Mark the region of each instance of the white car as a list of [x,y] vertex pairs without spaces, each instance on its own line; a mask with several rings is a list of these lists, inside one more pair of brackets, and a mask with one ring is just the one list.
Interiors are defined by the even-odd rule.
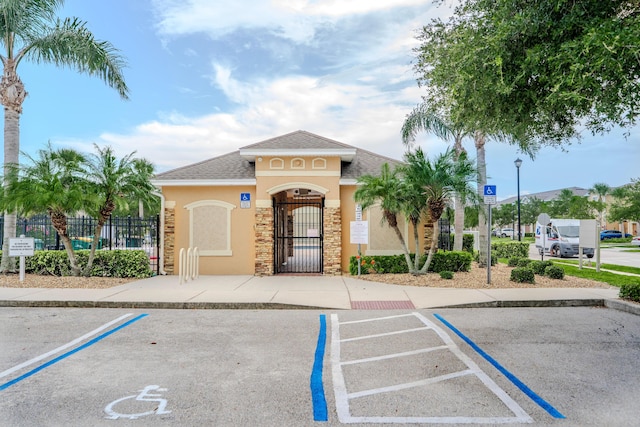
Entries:
[[501,237],[509,237],[513,238],[514,234],[514,229],[512,228],[503,228],[501,231]]
[[640,236],[634,236],[631,241],[631,245],[635,246],[639,246],[640,248]]

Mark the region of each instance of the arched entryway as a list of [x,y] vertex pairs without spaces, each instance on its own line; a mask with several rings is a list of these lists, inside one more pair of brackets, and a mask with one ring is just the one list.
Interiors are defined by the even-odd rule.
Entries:
[[274,222],[274,274],[288,274],[318,274],[323,273],[323,227],[324,195],[318,191],[307,188],[292,188],[273,194]]

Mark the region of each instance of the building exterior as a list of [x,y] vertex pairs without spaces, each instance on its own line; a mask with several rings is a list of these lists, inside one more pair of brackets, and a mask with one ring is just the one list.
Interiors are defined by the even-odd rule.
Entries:
[[[180,249],[198,247],[199,256],[199,274],[244,274],[267,275],[286,273],[306,273],[339,275],[348,270],[349,258],[357,253],[358,245],[350,243],[350,225],[356,218],[356,205],[353,198],[358,178],[365,174],[378,175],[384,162],[394,166],[399,161],[304,131],[297,131],[250,145],[231,153],[159,174],[152,181],[161,189],[163,201],[163,236],[164,272],[177,275]],[[390,228],[382,225],[380,211],[374,208],[363,213],[363,220],[369,221],[368,244],[362,246],[362,254],[380,254],[399,253],[401,248]],[[405,237],[410,235],[409,225],[402,222]]]

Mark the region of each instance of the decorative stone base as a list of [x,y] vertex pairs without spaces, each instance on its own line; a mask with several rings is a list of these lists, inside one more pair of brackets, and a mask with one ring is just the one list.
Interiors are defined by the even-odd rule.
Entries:
[[342,236],[341,221],[341,209],[338,207],[324,207],[323,224],[324,228],[323,241],[323,271],[325,275],[342,275],[341,264],[341,240]]
[[272,207],[264,208],[256,207],[255,230],[256,241],[255,267],[255,275],[261,276],[268,275],[273,275],[274,270],[273,259],[274,229],[273,231],[274,216]]
[[164,271],[168,274],[174,274],[176,269],[175,262],[175,208],[171,207],[165,207],[164,216],[164,250],[162,255],[164,258]]

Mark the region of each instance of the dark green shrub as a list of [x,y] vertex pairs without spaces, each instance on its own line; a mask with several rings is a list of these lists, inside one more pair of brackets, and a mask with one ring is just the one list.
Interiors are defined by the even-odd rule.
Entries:
[[[460,271],[470,271],[472,259],[472,255],[465,251],[439,251],[434,254],[428,270],[437,273],[443,271],[451,271],[455,272]],[[426,255],[421,261],[421,266],[426,259]]]
[[518,265],[518,264],[522,258],[520,257],[512,257],[508,259],[508,263],[507,263],[509,267],[517,267]]
[[544,275],[546,276],[553,279],[558,279],[560,280],[564,278],[565,272],[563,268],[558,266],[552,265],[545,268]]
[[358,275],[358,264],[360,264],[361,274],[380,273],[378,274],[389,273],[397,274],[404,273],[408,273],[408,267],[404,255],[383,255],[379,256],[363,256],[359,258],[355,256],[350,257],[349,270],[351,275]]
[[442,279],[449,279],[447,280],[453,279],[454,275],[454,273],[450,271],[441,271],[439,274]]
[[629,283],[627,284],[622,284],[620,287],[619,297],[623,299],[629,300],[631,301],[640,302],[640,283]]
[[464,234],[463,237],[462,250],[468,252],[472,254],[474,253],[474,235],[472,234]]
[[[131,278],[140,278],[149,277],[153,275],[147,255],[143,250],[97,250],[95,256],[91,271],[90,276]],[[26,257],[25,266],[25,271],[32,274],[60,276],[67,276],[71,274],[69,261],[66,251],[53,251],[35,251],[34,256]],[[75,250],[77,264],[82,270],[87,264],[90,250]]]
[[527,258],[520,258],[518,261],[517,267],[519,267],[528,268],[530,265],[532,261],[531,259]]
[[505,258],[520,257],[527,258],[529,253],[529,243],[524,242],[512,241],[506,242],[492,242],[491,247],[491,251],[496,254],[500,258]]
[[[498,256],[494,253],[492,251],[491,258],[491,265],[493,266],[497,264],[498,260]],[[474,259],[476,262],[480,262],[480,256],[479,252],[475,252],[474,255]]]
[[530,268],[520,267],[516,267],[511,271],[510,280],[519,283],[531,283],[531,284],[535,283],[535,276],[534,272]]
[[535,274],[540,275],[544,275],[545,273],[546,268],[553,265],[553,261],[551,261],[534,260],[530,262],[529,267],[533,270]]

